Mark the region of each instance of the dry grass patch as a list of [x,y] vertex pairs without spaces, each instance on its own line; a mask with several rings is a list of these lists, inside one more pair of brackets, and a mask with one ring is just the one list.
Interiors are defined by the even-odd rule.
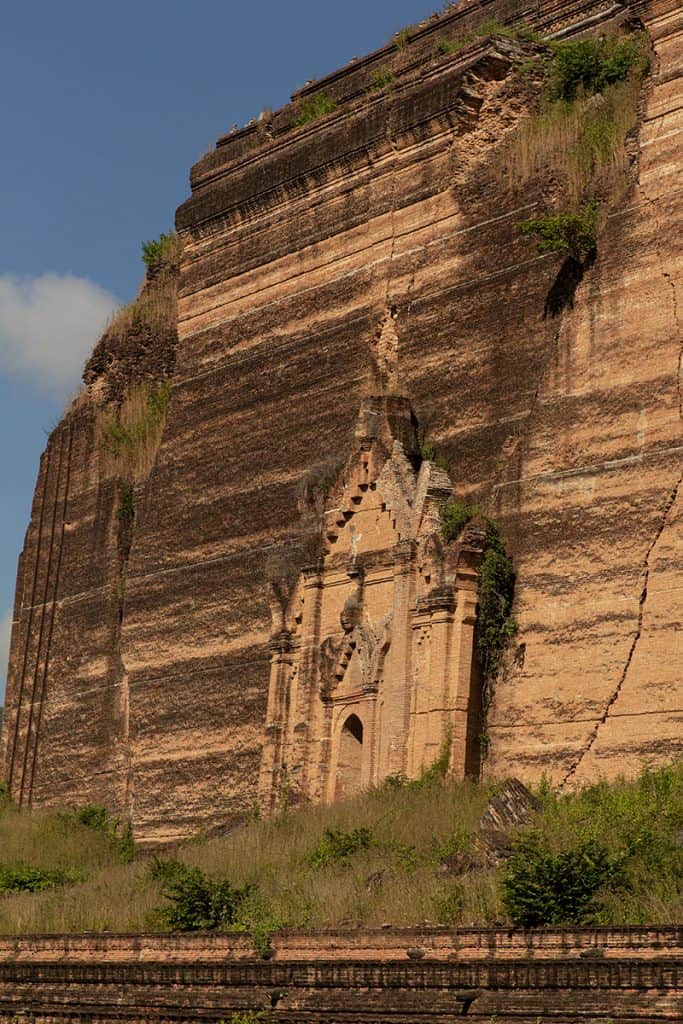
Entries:
[[143,287],[135,300],[119,309],[112,317],[105,331],[105,336],[114,343],[128,344],[130,338],[160,335],[175,331],[177,320],[177,278],[174,274],[164,272]]
[[170,395],[170,382],[164,381],[157,384],[139,384],[129,387],[120,408],[109,406],[96,410],[96,433],[99,448],[103,453],[103,468],[106,475],[116,475],[127,480],[144,480],[149,476],[155,460],[164,426],[167,406]]
[[[511,837],[518,854],[506,865],[488,866],[477,827],[496,785],[446,782],[431,775],[418,784],[390,784],[338,806],[290,809],[266,821],[250,820],[223,837],[192,840],[158,860],[142,857],[123,864],[124,851],[110,829],[87,829],[72,816],[14,811],[7,807],[0,815],[1,860],[65,871],[82,880],[43,892],[0,896],[0,933],[168,930],[169,916],[159,912],[172,906],[173,878],[179,878],[187,927],[202,927],[207,895],[213,899],[229,884],[234,896],[229,915],[213,914],[220,927],[250,932],[256,951],[265,951],[271,933],[283,928],[439,924],[454,926],[508,924],[516,917],[506,895],[506,881],[516,873],[518,894],[527,874],[530,882],[522,896],[536,909],[554,905],[552,923],[663,924],[680,922],[683,915],[683,764],[644,772],[638,780],[596,784],[574,795],[561,795],[544,783],[537,792],[543,806],[526,829]],[[557,871],[580,851],[596,852],[619,870],[602,884],[574,878],[573,885],[587,883],[587,897],[563,918],[561,897],[568,879]]]
[[[468,847],[494,786],[467,783],[449,784],[433,782],[423,786],[391,786],[367,793],[345,804],[288,811],[268,821],[249,823],[227,837],[183,849],[183,860],[211,874],[228,876],[236,886],[253,885],[255,894],[245,911],[246,921],[267,918],[279,927],[318,927],[354,923],[407,925],[423,921],[449,923],[455,903],[444,904],[444,881],[436,875],[438,866],[445,855]],[[457,915],[458,920],[476,920],[484,905],[487,913],[498,914],[500,904],[494,894],[495,883],[472,878],[465,884]],[[315,855],[328,831],[344,836],[363,831],[369,835],[369,842],[346,857],[331,855],[326,863],[314,863]]]
[[41,893],[8,895],[0,899],[0,934],[57,934],[90,931],[134,932],[143,931],[149,918],[160,899],[159,887],[150,883],[146,863],[122,864],[114,862],[83,882]]
[[559,100],[552,103],[536,116],[523,121],[506,145],[498,169],[499,176],[510,189],[523,189],[532,179],[543,179],[561,195],[565,205],[575,208],[588,196],[618,198],[628,186],[630,165],[626,147],[627,137],[636,124],[641,80],[633,78],[608,87],[600,94],[581,97],[573,101]]

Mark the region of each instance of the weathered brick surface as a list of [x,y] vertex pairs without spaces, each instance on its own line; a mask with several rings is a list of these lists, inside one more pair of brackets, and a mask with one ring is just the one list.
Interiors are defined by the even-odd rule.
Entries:
[[252,1009],[267,1021],[366,1024],[380,1020],[400,1024],[450,1022],[463,1015],[479,1020],[536,1022],[538,1018],[577,1022],[605,1017],[615,1021],[654,1022],[680,1019],[683,1008],[682,930],[642,928],[509,933],[494,930],[449,932],[436,930],[277,936],[271,960],[252,960],[248,942],[236,936],[77,936],[0,940],[0,1020],[19,1013],[40,1024],[50,1021],[213,1021],[228,1020],[233,1013]]
[[[499,521],[518,570],[517,614],[520,630],[508,673],[499,681],[488,725],[488,772],[577,784],[680,755],[683,717],[681,623],[681,297],[683,210],[680,181],[683,13],[677,0],[609,4],[596,0],[544,0],[531,11],[514,0],[479,0],[418,34],[405,51],[387,48],[315,85],[339,97],[339,113],[290,133],[296,102],[264,125],[228,137],[192,170],[193,195],[177,213],[185,245],[174,388],[156,466],[138,496],[135,532],[121,595],[113,482],[102,476],[87,414],[71,413],[47,444],[20,570],[4,733],[5,767],[15,797],[41,805],[96,800],[131,818],[138,838],[166,842],[219,825],[251,807],[256,796],[268,691],[270,622],[264,564],[270,552],[299,535],[297,496],[302,477],[321,462],[343,463],[362,396],[372,387],[374,337],[390,310],[395,311],[401,389],[450,461],[455,491],[482,502]],[[574,32],[627,15],[642,18],[657,51],[640,127],[638,180],[601,235],[598,258],[560,319],[544,319],[544,304],[559,267],[520,237],[516,222],[540,209],[540,196],[507,194],[491,172],[499,139],[525,111],[524,97],[509,93],[515,41],[478,39],[461,54],[423,63],[438,38],[467,32],[485,19],[525,19],[545,32]],[[374,70],[395,60],[396,86],[384,93],[365,94]]]

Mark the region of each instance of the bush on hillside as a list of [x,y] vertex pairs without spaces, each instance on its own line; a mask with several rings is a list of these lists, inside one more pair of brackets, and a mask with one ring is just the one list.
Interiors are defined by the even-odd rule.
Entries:
[[607,848],[594,840],[584,840],[574,849],[553,853],[544,845],[543,836],[535,830],[520,836],[502,880],[505,906],[514,924],[529,927],[548,925],[585,924],[593,921],[599,908],[599,895],[602,890],[617,890],[625,886],[624,859],[611,856]]
[[0,863],[0,895],[11,893],[26,892],[33,893],[45,891],[74,881],[74,876],[64,872],[43,870],[24,864],[11,867]]
[[374,840],[372,830],[368,828],[358,828],[350,831],[346,831],[342,829],[326,828],[323,836],[311,857],[310,862],[313,867],[323,867],[333,863],[346,863],[358,850],[366,850],[370,848]]
[[[136,850],[130,824],[122,825],[119,819],[110,819],[106,808],[101,805],[85,805],[63,814],[67,823],[73,822],[84,827],[101,834],[109,841],[123,863],[133,861]],[[121,488],[118,494],[121,501]]]
[[[507,868],[489,864],[481,854],[480,821],[495,790],[495,783],[456,782],[428,769],[419,782],[406,783],[396,778],[371,791],[334,806],[306,806],[262,820],[251,819],[228,834],[186,844],[180,861],[123,863],[118,849],[101,827],[103,815],[87,810],[84,816],[95,828],[75,820],[74,814],[21,810],[10,805],[0,809],[0,846],[3,864],[17,873],[25,867],[68,877],[56,895],[54,888],[12,888],[0,898],[0,934],[184,928],[225,927],[250,933],[255,950],[266,955],[272,933],[283,928],[324,928],[358,924],[410,926],[427,920],[456,926],[546,920],[569,924],[579,919],[609,925],[676,924],[683,916],[683,763],[645,771],[638,779],[600,782],[577,792],[563,793],[545,783],[537,793],[542,804],[530,827],[511,837],[514,855]],[[325,838],[323,863],[311,864]],[[163,902],[166,915],[149,916]]]
[[254,887],[248,885],[240,889],[233,886],[229,880],[211,878],[198,867],[191,867],[176,860],[164,861],[156,860],[151,869],[152,877],[163,881],[162,895],[169,903],[158,910],[159,920],[173,931],[211,930],[230,927],[236,924],[241,906]]

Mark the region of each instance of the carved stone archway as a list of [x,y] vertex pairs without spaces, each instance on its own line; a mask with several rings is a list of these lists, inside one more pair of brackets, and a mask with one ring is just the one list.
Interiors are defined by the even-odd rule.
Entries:
[[[322,514],[323,543],[318,564],[304,569],[285,606],[274,600],[268,718],[260,781],[260,801],[265,812],[275,807],[284,779],[289,795],[312,801],[334,801],[391,776],[417,777],[442,754],[445,738],[450,737],[450,771],[461,778],[473,764],[472,754],[480,729],[480,676],[475,650],[478,571],[483,542],[482,531],[470,526],[455,545],[441,542],[441,506],[453,493],[448,475],[431,462],[420,461],[416,440],[416,421],[408,400],[394,395],[364,399],[356,432],[356,448],[346,465],[332,507]],[[362,726],[360,750],[350,745],[354,735],[342,732],[351,714]]]

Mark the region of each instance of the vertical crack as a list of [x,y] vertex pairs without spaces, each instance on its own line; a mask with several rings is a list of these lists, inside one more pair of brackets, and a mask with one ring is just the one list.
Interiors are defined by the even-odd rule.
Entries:
[[[594,746],[600,731],[622,691],[630,670],[642,633],[650,574],[650,559],[665,529],[671,512],[677,500],[683,481],[683,471],[681,471],[666,500],[656,533],[647,550],[641,570],[643,583],[639,597],[637,628],[624,666],[616,687],[601,718],[595,724],[586,746],[563,779],[562,786],[566,785],[575,775],[584,759]],[[678,341],[678,349],[675,373],[675,384],[678,403],[679,420],[683,423],[683,333],[679,311],[676,284],[664,260],[659,241],[661,237],[667,237],[666,232],[662,233],[662,226],[656,201],[648,194],[643,186],[639,183],[639,191],[644,204],[651,213],[654,229],[655,251],[663,279],[671,291],[672,317]],[[652,142],[656,142],[660,135],[664,124],[664,115],[661,116]]]
[[606,722],[610,712],[619,697],[628,676],[642,633],[646,602],[647,602],[650,573],[650,558],[660,539],[666,526],[671,510],[675,504],[683,481],[683,471],[671,490],[662,513],[657,531],[646,552],[641,571],[643,582],[639,598],[638,618],[636,631],[627,658],[616,687],[602,715],[593,728],[586,746],[562,780],[561,787],[565,786],[574,776],[585,758],[593,748],[601,728]]

